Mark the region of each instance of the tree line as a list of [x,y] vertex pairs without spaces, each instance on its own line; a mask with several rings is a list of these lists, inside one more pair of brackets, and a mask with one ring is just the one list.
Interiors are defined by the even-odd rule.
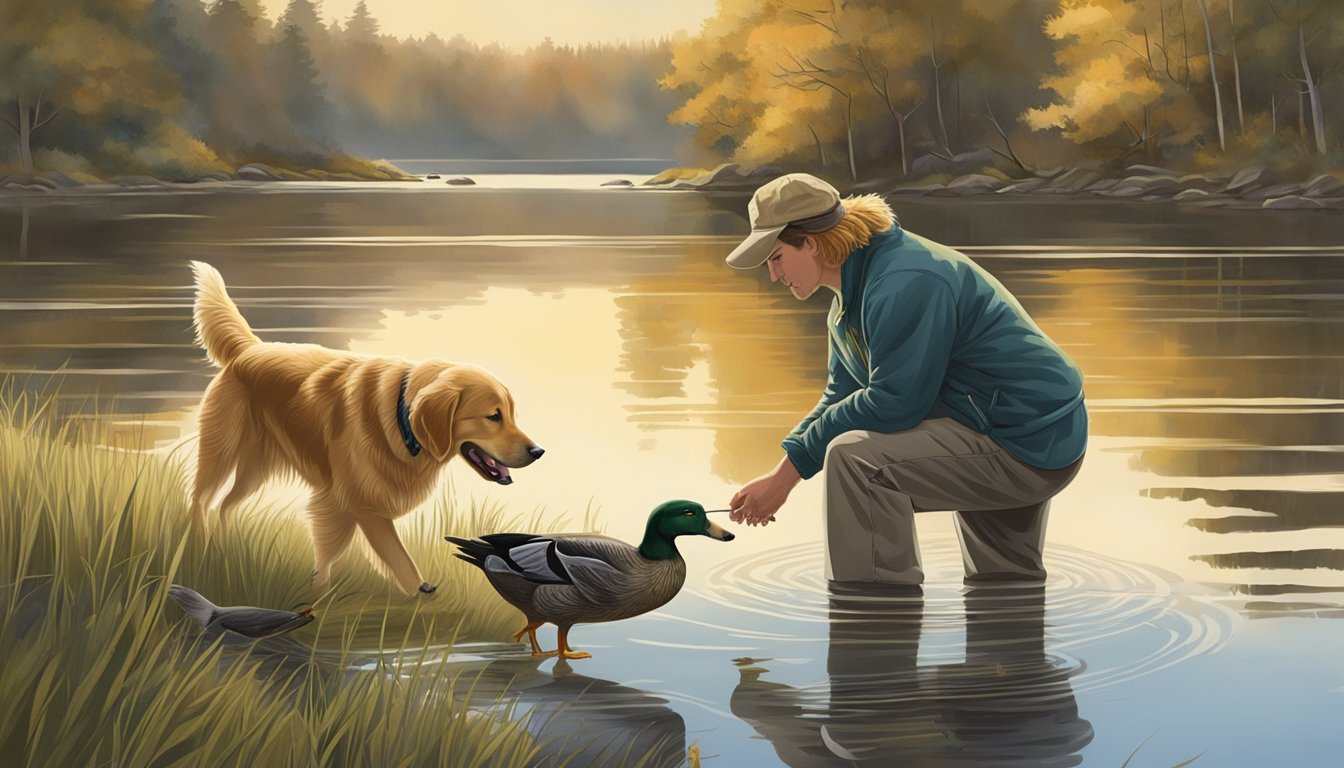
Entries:
[[662,84],[691,92],[671,117],[692,127],[696,146],[708,157],[728,157],[749,165],[784,162],[839,171],[851,177],[910,173],[912,157],[989,150],[1008,168],[1084,162],[1144,162],[1206,168],[1265,161],[1318,168],[1340,166],[1344,93],[1335,64],[1344,59],[1344,3],[1331,0],[846,0],[723,0],[697,36],[674,44],[672,68]]
[[854,178],[916,173],[916,158],[988,151],[1008,171],[1083,162],[1164,164],[1196,168],[1266,162],[1314,169],[1344,165],[1344,90],[1335,64],[1344,59],[1344,3],[1333,0],[725,0],[695,34],[641,44],[568,47],[545,41],[522,53],[433,34],[403,40],[385,34],[362,1],[348,18],[323,21],[314,0],[291,0],[273,23],[256,0],[59,0],[0,3],[0,118],[14,139],[0,145],[0,161],[15,167],[185,177],[230,170],[247,161],[320,168],[337,165],[344,152],[385,157],[668,157],[704,166],[723,161],[813,168]]
[[170,178],[229,171],[254,160],[295,168],[333,166],[348,151],[373,157],[483,157],[666,156],[686,132],[665,120],[677,98],[655,86],[670,64],[670,43],[565,47],[545,41],[522,53],[433,34],[409,40],[385,35],[363,1],[348,18],[323,21],[314,0],[290,0],[278,20],[268,20],[259,0],[63,0],[42,3],[0,2],[0,117],[15,140],[0,145],[0,160],[17,166],[120,174],[149,173]]

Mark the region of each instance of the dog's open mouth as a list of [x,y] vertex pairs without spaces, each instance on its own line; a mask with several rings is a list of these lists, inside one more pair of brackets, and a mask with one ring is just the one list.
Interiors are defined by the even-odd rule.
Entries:
[[485,479],[503,485],[507,485],[513,482],[508,468],[473,443],[465,443],[462,447],[461,452],[471,466]]

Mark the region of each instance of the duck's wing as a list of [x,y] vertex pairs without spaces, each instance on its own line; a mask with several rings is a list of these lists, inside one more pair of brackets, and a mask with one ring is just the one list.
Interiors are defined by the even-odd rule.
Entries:
[[562,563],[568,570],[572,583],[586,598],[599,604],[629,600],[632,592],[642,589],[641,573],[648,567],[636,548],[627,543],[614,538],[596,535],[576,535],[556,537],[556,549]]
[[512,575],[540,585],[551,584],[575,585],[579,582],[626,584],[626,575],[620,568],[622,547],[633,552],[633,548],[619,540],[596,536],[552,537],[524,534],[493,534],[480,537],[491,549],[480,558],[483,570],[502,575]]

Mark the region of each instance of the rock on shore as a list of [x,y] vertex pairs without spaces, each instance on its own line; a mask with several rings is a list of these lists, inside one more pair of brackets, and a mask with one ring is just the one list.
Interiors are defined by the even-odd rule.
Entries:
[[[912,162],[912,175],[906,179],[872,179],[842,188],[842,192],[874,192],[898,196],[975,197],[1004,196],[1047,196],[1145,201],[1165,201],[1210,207],[1344,210],[1344,171],[1317,175],[1306,181],[1290,180],[1263,166],[1251,166],[1232,173],[1183,173],[1155,166],[1135,164],[1118,171],[1086,167],[1043,169],[1028,175],[1017,168],[1018,176],[1009,175],[987,150],[953,157],[927,156]],[[750,191],[787,171],[771,165],[751,170],[730,162],[709,171],[679,168],[669,169],[642,184],[647,188],[711,191]]]

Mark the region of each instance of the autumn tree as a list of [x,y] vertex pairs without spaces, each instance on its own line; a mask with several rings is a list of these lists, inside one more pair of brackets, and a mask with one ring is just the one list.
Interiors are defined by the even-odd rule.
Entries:
[[[137,40],[136,30],[146,22],[151,0],[84,0],[59,4],[33,3],[0,3],[0,70],[7,74],[0,82],[1,120],[17,133],[19,165],[28,171],[34,167],[33,137],[59,117],[66,136],[78,136],[95,124],[117,123],[128,138],[151,131],[175,108],[181,95],[175,77],[161,66],[155,53]],[[133,154],[137,148],[130,141],[111,139],[111,149],[122,154]]]
[[1058,45],[1055,55],[1060,73],[1043,79],[1044,84],[1056,94],[1052,104],[1025,112],[1026,123],[1039,130],[1056,129],[1079,145],[1119,161],[1141,150],[1151,163],[1158,154],[1161,141],[1184,143],[1198,138],[1207,122],[1199,104],[1186,85],[1187,74],[1200,63],[1186,56],[1184,34],[1173,36],[1164,0],[1064,0],[1060,12],[1047,20],[1046,32]]

